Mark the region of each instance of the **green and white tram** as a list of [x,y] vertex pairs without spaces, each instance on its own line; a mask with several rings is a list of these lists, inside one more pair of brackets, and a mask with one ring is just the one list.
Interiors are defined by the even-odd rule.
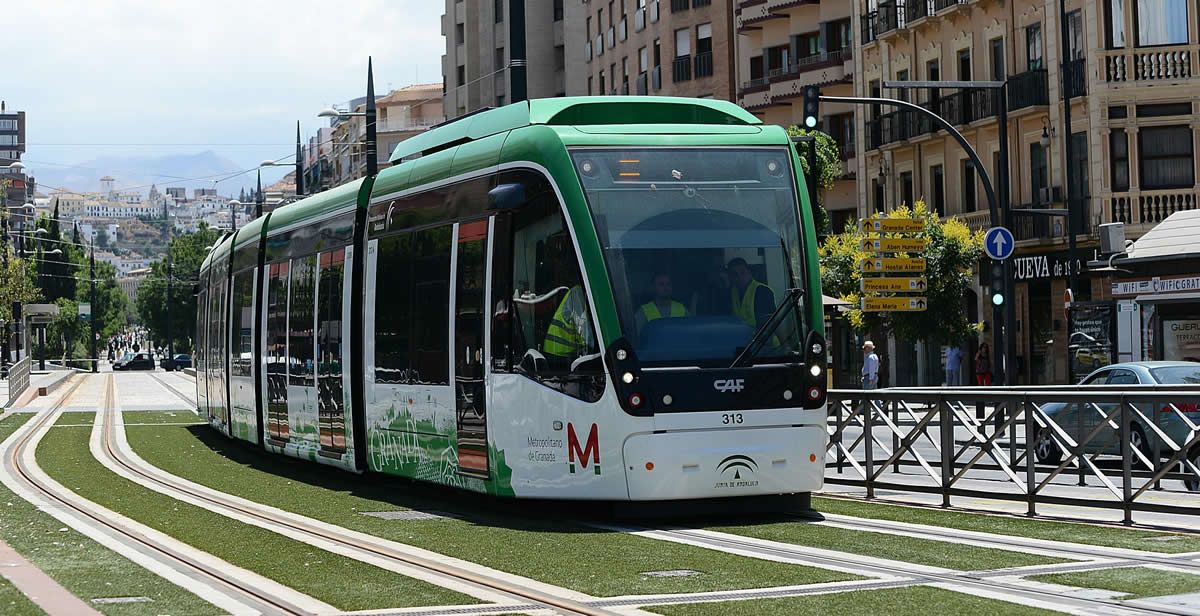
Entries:
[[197,390],[201,411],[216,429],[274,452],[356,471],[389,473],[505,497],[649,501],[807,493],[822,486],[825,444],[825,344],[813,214],[796,154],[785,132],[724,101],[648,97],[536,99],[466,116],[399,143],[386,170],[279,209],[221,240],[202,265],[198,315]]

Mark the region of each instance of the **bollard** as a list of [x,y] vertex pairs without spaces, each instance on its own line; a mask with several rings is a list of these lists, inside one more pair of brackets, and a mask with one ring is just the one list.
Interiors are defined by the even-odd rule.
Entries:
[[1131,495],[1132,489],[1132,448],[1130,442],[1130,419],[1128,405],[1123,394],[1120,399],[1120,437],[1122,456],[1122,477],[1123,495],[1122,502],[1124,514],[1123,524],[1132,526],[1132,499]]
[[874,494],[873,477],[874,473],[873,462],[873,424],[872,420],[873,414],[868,394],[864,392],[863,406],[864,410],[864,443],[865,449],[864,460],[866,471],[865,482],[866,480],[867,499],[874,499]]

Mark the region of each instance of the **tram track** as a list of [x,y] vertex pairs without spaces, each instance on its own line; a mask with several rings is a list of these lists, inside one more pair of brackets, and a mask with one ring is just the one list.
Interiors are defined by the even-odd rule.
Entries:
[[608,529],[647,537],[771,560],[801,561],[814,566],[824,565],[843,570],[852,569],[863,574],[887,579],[904,578],[914,580],[914,584],[933,584],[953,587],[998,598],[1056,606],[1060,609],[1069,609],[1076,613],[1129,615],[1142,614],[1150,615],[1197,616],[1200,611],[1183,607],[1140,605],[1111,600],[1068,596],[1061,593],[990,578],[1001,576],[1003,572],[941,572],[915,567],[905,567],[825,554],[816,555],[807,547],[751,539],[725,533],[688,529],[653,529],[629,527],[603,526]]
[[[516,581],[472,571],[456,565],[449,558],[433,553],[426,557],[391,548],[377,538],[212,490],[162,471],[136,456],[123,440],[123,430],[115,421],[117,408],[106,405],[101,422],[101,452],[104,457],[135,481],[159,492],[185,502],[196,504],[216,513],[306,542],[314,546],[463,592],[463,587],[475,590],[474,596],[500,604],[478,606],[478,611],[549,610],[562,614],[586,616],[613,616],[615,612],[588,604],[596,599],[572,591],[579,599],[557,596],[552,592],[530,588]],[[154,377],[170,390],[174,388]]]
[[146,372],[146,374],[165,388],[175,396],[187,404],[189,408],[195,410],[198,404],[194,398],[184,393],[169,383],[163,378],[152,372]]
[[[227,601],[218,606],[227,609],[234,607],[237,613],[251,613],[277,615],[298,615],[311,614],[313,610],[302,607],[244,582],[222,568],[199,560],[155,540],[151,534],[124,524],[125,517],[105,515],[103,508],[86,506],[72,493],[56,483],[43,478],[43,473],[32,464],[37,445],[45,428],[53,424],[84,382],[86,376],[73,383],[51,407],[32,420],[31,424],[8,450],[5,463],[12,476],[29,490],[49,503],[102,530],[122,544],[147,556],[157,564],[175,571],[192,580],[201,580],[231,599],[236,605]],[[105,406],[111,403],[112,383],[110,374],[105,393]]]

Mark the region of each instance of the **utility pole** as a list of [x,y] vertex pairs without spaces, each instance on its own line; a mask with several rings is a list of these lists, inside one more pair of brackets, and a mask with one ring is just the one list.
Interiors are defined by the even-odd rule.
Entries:
[[524,101],[528,98],[527,87],[527,62],[525,0],[509,0],[509,31],[510,52],[509,72],[512,103]]
[[92,373],[98,372],[97,334],[96,327],[96,318],[98,314],[96,296],[96,282],[95,263],[94,240],[89,243],[90,247],[89,268],[90,290],[90,315],[89,315],[91,342],[90,347],[92,362]]
[[[4,208],[0,213],[0,265],[5,276],[7,277],[9,268],[8,245],[8,217],[6,203],[3,196],[4,189],[0,188],[0,208]],[[0,378],[7,378],[8,372],[10,341],[10,323],[2,323],[3,330],[2,334],[2,347],[0,347]],[[10,315],[10,321],[15,320],[15,315]]]
[[167,368],[170,369],[173,367],[170,362],[173,357],[173,344],[171,315],[172,295],[172,279],[173,277],[171,255],[171,238],[172,232],[166,202],[164,201],[163,211],[164,213],[164,223],[166,227],[166,236],[167,240],[166,245],[166,305],[165,309],[166,321],[165,329],[167,352]]
[[[1070,32],[1065,0],[1059,0],[1060,41],[1059,39],[1061,96],[1063,103],[1063,118],[1060,132],[1064,141],[1063,185],[1066,210],[1068,241],[1068,288],[1073,296],[1077,290],[1077,253],[1076,236],[1078,232],[1076,221],[1077,215],[1070,174],[1070,164],[1073,159],[1071,93],[1071,59],[1068,55],[1070,47],[1068,43]],[[1071,324],[1070,311],[1068,311],[1068,334],[1072,329]]]
[[296,159],[296,167],[295,171],[296,177],[296,193],[297,197],[302,197],[305,193],[305,182],[304,175],[303,156],[301,144],[301,137],[300,122],[297,120],[296,131],[296,149],[295,153]]

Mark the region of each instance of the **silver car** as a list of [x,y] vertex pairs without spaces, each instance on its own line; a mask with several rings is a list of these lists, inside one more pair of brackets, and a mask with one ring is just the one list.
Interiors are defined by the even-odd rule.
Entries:
[[[1094,371],[1081,381],[1080,385],[1200,385],[1200,362],[1133,362],[1108,365]],[[1116,409],[1116,404],[1053,403],[1042,406],[1042,411],[1077,442],[1095,430],[1101,423],[1106,415]],[[1192,400],[1181,400],[1165,407],[1158,415],[1158,428],[1177,444],[1186,443],[1192,438],[1200,425],[1200,397]],[[1155,439],[1160,441],[1161,453],[1166,457],[1173,453],[1139,415],[1133,415],[1129,443],[1148,459],[1152,454]],[[1083,446],[1086,454],[1122,455],[1118,430],[1108,429],[1100,431]],[[1058,465],[1063,456],[1063,449],[1051,436],[1049,429],[1043,429],[1035,446],[1035,455],[1038,463]],[[1200,445],[1196,445],[1187,454],[1187,459],[1200,468]],[[1189,491],[1200,491],[1200,480],[1194,476],[1184,481]],[[1137,404],[1141,412],[1152,418],[1154,410],[1149,404]],[[1134,462],[1139,465],[1141,461],[1135,454]]]

